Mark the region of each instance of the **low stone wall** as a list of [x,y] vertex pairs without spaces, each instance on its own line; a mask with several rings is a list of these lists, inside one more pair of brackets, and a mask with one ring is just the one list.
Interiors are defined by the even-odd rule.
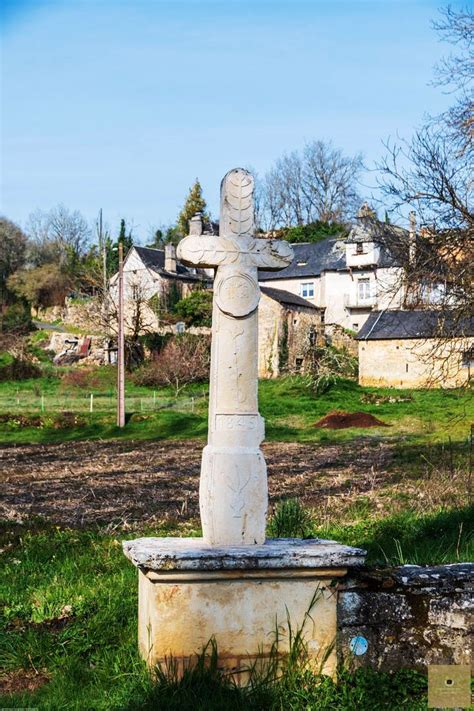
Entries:
[[[425,671],[428,664],[469,664],[472,660],[472,632],[474,620],[474,564],[467,563],[429,567],[408,565],[384,570],[362,569],[351,573],[339,586],[338,605],[338,651],[339,661],[360,666],[369,666],[387,671],[408,667]],[[354,656],[351,648],[355,639],[360,637],[357,652]]]

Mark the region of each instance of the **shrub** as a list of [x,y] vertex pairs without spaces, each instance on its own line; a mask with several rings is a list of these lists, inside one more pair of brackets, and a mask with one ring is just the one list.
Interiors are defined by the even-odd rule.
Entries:
[[9,353],[2,353],[0,356],[0,382],[25,380],[32,378],[38,378],[42,376],[41,370],[37,365],[26,359],[14,356]]
[[72,369],[61,376],[61,386],[71,387],[83,389],[84,388],[96,388],[100,386],[101,382],[97,369]]
[[311,346],[307,348],[305,355],[305,367],[307,383],[310,388],[317,394],[321,394],[327,391],[342,379],[356,377],[358,368],[358,360],[344,349],[340,350],[331,346],[319,347]]
[[30,309],[28,307],[24,302],[21,301],[7,306],[2,315],[0,326],[0,330],[9,333],[20,334],[27,334],[32,328]]
[[152,361],[135,372],[133,379],[136,384],[148,386],[170,386],[174,388],[176,397],[187,384],[207,379],[209,375],[210,355],[210,338],[188,334],[182,334],[171,339],[160,352],[154,357]]
[[332,223],[318,221],[304,225],[300,225],[292,227],[284,228],[278,231],[278,238],[286,240],[291,243],[299,243],[318,242],[326,239],[329,237],[335,237],[339,236],[343,239],[347,233],[347,229],[343,224],[337,223]]
[[177,302],[174,309],[176,314],[183,319],[188,326],[210,326],[212,317],[212,301],[213,299],[212,292],[200,289],[191,292],[187,297]]

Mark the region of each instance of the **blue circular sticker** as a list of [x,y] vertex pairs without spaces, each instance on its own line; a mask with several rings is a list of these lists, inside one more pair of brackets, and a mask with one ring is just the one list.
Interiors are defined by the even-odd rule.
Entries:
[[351,639],[349,645],[351,651],[355,656],[360,656],[366,653],[368,648],[368,643],[367,639],[362,636],[356,636]]

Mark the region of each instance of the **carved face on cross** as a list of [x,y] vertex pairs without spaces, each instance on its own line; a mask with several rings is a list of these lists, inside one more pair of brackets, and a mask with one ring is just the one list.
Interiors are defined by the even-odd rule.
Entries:
[[293,253],[289,244],[280,240],[260,239],[255,238],[254,210],[254,178],[248,171],[241,169],[233,169],[225,176],[221,185],[220,236],[202,236],[200,219],[192,220],[190,226],[190,235],[178,244],[178,258],[183,262],[193,266],[205,268],[216,268],[231,265],[238,268],[233,270],[234,276],[226,280],[225,288],[219,289],[216,298],[225,302],[238,299],[250,306],[256,299],[251,296],[258,286],[256,282],[256,269],[279,270],[285,268],[292,262]]

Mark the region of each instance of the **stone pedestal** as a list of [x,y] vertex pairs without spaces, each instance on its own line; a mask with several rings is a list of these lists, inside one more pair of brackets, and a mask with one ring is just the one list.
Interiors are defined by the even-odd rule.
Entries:
[[346,574],[348,568],[363,563],[365,551],[324,540],[277,539],[266,541],[263,545],[214,547],[206,545],[202,539],[166,538],[143,538],[123,543],[125,555],[139,568],[139,644],[141,654],[150,667],[173,660],[180,671],[191,663],[213,637],[216,642],[221,666],[242,681],[242,674],[257,658],[261,660],[270,654],[278,628],[280,654],[288,650],[288,620],[293,631],[302,628],[310,657],[322,672],[333,675],[336,664],[335,640],[337,625],[337,603],[334,582]]

